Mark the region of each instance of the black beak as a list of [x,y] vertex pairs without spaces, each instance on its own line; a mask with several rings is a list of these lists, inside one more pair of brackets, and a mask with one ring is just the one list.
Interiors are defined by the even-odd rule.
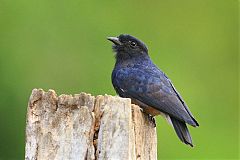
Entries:
[[121,45],[123,43],[120,42],[118,37],[107,37],[108,40],[112,42],[116,45]]

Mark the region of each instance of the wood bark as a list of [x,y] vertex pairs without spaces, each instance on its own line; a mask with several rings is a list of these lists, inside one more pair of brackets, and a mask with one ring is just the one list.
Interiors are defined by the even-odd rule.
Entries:
[[34,89],[30,97],[27,111],[26,134],[25,159],[28,160],[79,160],[92,160],[96,159],[103,160],[124,160],[128,159],[133,160],[157,160],[157,141],[156,128],[153,123],[141,110],[137,105],[131,104],[131,100],[127,98],[121,98],[117,96],[101,95],[95,97],[89,94],[83,93],[73,95],[62,95],[58,96],[52,89],[45,93],[42,89]]

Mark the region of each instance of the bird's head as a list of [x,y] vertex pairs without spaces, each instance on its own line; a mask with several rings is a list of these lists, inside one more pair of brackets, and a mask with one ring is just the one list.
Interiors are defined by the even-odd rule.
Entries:
[[116,53],[116,58],[126,59],[134,57],[145,56],[149,55],[148,54],[148,50],[146,46],[143,42],[132,36],[127,34],[122,34],[117,37],[108,37],[107,39],[112,42],[113,42],[113,49]]

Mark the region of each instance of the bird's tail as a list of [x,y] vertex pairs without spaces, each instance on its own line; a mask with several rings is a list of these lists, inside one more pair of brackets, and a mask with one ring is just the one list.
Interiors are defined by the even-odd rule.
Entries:
[[191,146],[192,147],[193,147],[192,140],[191,136],[185,122],[179,121],[178,119],[171,117],[170,117],[174,128],[176,133],[181,141],[186,144]]

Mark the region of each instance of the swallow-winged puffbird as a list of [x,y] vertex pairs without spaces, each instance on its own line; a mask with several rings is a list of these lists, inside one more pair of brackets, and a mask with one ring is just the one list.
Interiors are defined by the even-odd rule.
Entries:
[[155,116],[160,114],[166,117],[174,127],[176,133],[181,141],[186,144],[193,146],[191,137],[187,127],[186,123],[194,127],[199,126],[198,122],[195,119],[180,95],[175,88],[168,77],[152,62],[148,54],[148,50],[145,44],[141,41],[134,37],[126,34],[122,34],[117,37],[108,37],[107,39],[113,42],[113,49],[116,54],[115,56],[116,60],[115,66],[112,72],[112,83],[114,88],[119,96],[126,98],[131,98],[132,102],[138,105],[142,108],[145,113]]

